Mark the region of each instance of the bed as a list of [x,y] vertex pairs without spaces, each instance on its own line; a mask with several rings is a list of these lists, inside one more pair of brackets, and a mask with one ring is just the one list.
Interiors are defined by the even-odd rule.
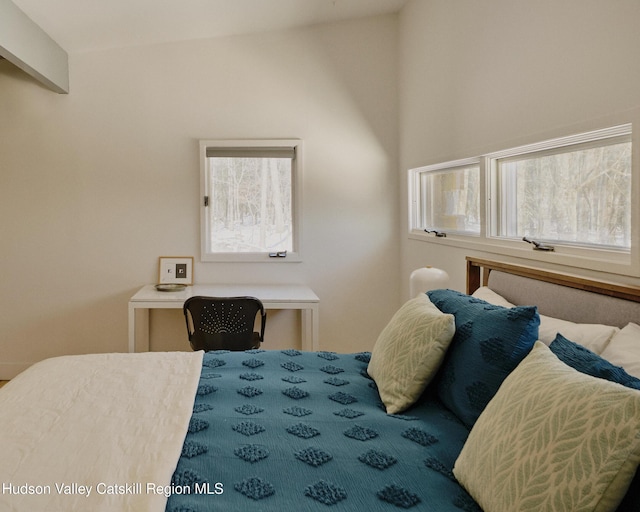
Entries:
[[640,289],[504,263],[467,258],[467,293],[434,289],[403,304],[372,346],[372,352],[350,354],[288,350],[257,350],[241,352],[110,354],[59,357],[38,363],[0,389],[0,510],[14,511],[277,511],[435,510],[445,512],[537,510],[640,510],[634,477],[640,458],[640,330],[633,327],[640,318]]

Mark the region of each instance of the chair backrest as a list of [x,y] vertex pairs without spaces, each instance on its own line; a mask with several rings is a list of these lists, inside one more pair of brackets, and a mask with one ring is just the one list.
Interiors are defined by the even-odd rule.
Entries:
[[[190,343],[194,350],[246,350],[259,347],[264,338],[264,332],[266,324],[266,314],[262,302],[254,297],[217,297],[195,296],[184,301],[183,309]],[[261,329],[259,333],[254,331],[255,318],[259,312],[261,316]]]

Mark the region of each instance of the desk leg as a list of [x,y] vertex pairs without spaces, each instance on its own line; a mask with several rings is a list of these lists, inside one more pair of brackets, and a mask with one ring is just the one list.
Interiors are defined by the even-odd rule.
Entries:
[[129,352],[149,352],[149,310],[145,308],[136,308],[129,304],[129,323],[128,327],[129,333]]
[[135,309],[131,303],[129,303],[128,308],[128,349],[129,353],[135,352]]
[[310,307],[301,310],[302,336],[302,349],[306,351],[319,351],[319,306],[314,304]]

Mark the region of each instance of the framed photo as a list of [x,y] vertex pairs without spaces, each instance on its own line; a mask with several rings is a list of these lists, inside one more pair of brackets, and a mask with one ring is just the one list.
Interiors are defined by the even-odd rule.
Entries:
[[159,271],[158,284],[176,284],[193,285],[193,271],[194,257],[163,257],[165,256],[159,258]]

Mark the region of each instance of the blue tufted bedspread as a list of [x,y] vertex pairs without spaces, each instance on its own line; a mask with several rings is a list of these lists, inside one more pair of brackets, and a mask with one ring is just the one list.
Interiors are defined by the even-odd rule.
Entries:
[[167,503],[168,512],[233,511],[378,511],[403,509],[443,511],[480,511],[479,507],[455,481],[451,470],[469,432],[436,398],[422,398],[419,404],[400,415],[386,415],[374,383],[366,373],[369,354],[337,354],[325,352],[259,351],[245,352],[212,352],[205,354],[200,382],[190,425],[181,456],[172,480],[172,493]]

